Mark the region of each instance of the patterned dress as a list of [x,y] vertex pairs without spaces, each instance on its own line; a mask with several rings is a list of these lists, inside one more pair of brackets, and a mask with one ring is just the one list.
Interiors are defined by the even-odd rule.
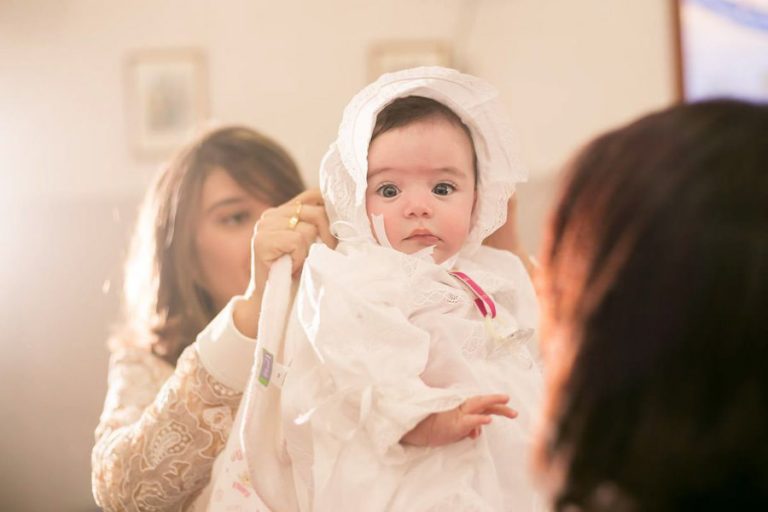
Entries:
[[97,503],[107,511],[176,511],[195,510],[196,503],[208,501],[200,498],[209,482],[214,461],[225,446],[242,394],[227,387],[211,376],[202,365],[195,346],[190,346],[182,353],[175,368],[146,350],[138,348],[125,348],[114,351],[111,357],[105,406],[95,433],[96,443],[92,453],[92,477],[93,493]]

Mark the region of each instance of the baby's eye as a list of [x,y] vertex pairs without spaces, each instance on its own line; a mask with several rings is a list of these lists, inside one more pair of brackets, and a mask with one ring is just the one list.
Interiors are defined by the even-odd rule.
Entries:
[[439,183],[433,188],[432,192],[437,195],[446,196],[455,191],[456,187],[454,185],[447,183]]
[[384,184],[377,189],[377,193],[381,196],[385,198],[392,198],[398,195],[400,191],[395,185],[389,184]]

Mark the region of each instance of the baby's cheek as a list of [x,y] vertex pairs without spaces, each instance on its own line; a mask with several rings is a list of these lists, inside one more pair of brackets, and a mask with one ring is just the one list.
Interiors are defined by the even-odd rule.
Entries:
[[[382,239],[384,235],[391,246],[399,250],[399,242],[401,237],[398,236],[398,224],[397,219],[393,219],[391,214],[385,207],[367,202],[367,210],[371,231],[375,239],[379,245],[386,245]],[[383,228],[384,233],[380,235],[378,231]],[[379,226],[378,230],[375,225]],[[376,222],[373,221],[376,217]]]
[[400,249],[400,244],[401,238],[399,231],[400,227],[397,221],[384,214],[384,228],[388,239],[391,245],[396,249]]
[[468,237],[470,230],[470,222],[457,222],[452,225],[453,236],[454,240],[457,245],[462,246]]

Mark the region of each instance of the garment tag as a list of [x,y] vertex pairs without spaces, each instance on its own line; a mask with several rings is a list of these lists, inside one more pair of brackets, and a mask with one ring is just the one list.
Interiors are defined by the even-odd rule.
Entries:
[[265,386],[265,387],[269,385],[270,380],[272,373],[274,356],[270,352],[265,349],[261,349],[262,356],[258,379],[261,384]]
[[534,334],[534,330],[530,328],[524,328],[516,331],[503,339],[499,339],[489,347],[489,357],[496,358],[512,355],[523,368],[529,369],[534,366],[533,360],[527,350],[525,350],[524,345]]

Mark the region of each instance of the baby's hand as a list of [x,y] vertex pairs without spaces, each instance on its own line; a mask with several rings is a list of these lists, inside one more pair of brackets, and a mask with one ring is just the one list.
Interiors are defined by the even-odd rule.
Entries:
[[517,412],[506,405],[509,399],[508,395],[500,394],[476,396],[468,399],[457,408],[447,411],[431,414],[401,438],[401,443],[416,446],[440,446],[456,442],[468,437],[475,439],[480,435],[482,426],[491,423],[493,415],[504,416],[511,419],[517,417]]

